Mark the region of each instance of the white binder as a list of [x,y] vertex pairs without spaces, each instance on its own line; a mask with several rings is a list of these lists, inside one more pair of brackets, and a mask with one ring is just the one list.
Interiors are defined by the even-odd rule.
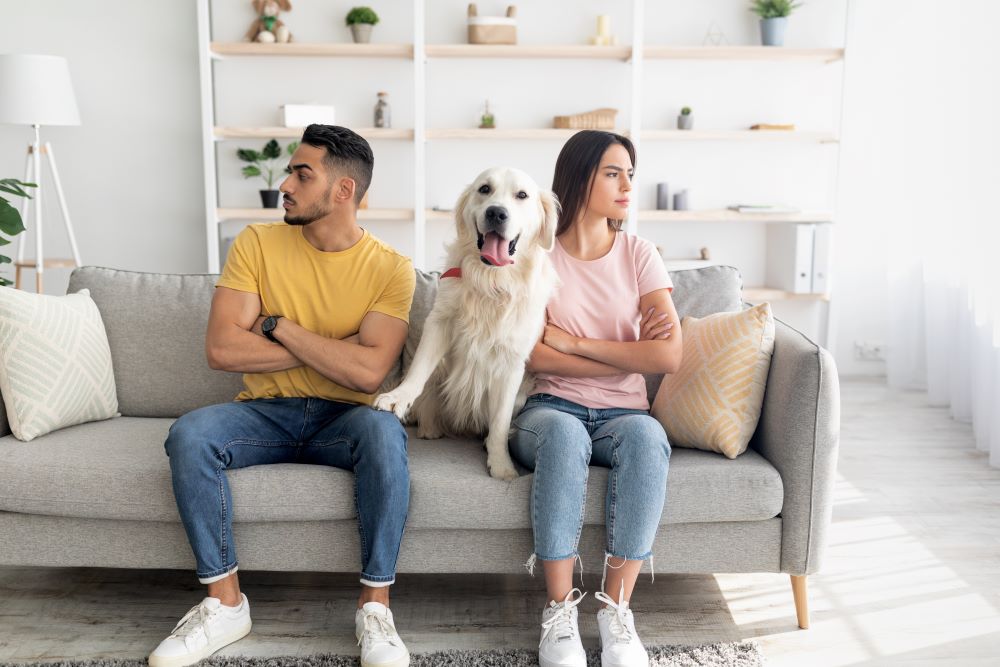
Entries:
[[814,241],[816,224],[776,224],[769,225],[767,235],[767,256],[766,279],[767,287],[794,293],[809,293],[813,291],[813,272]]
[[818,224],[815,228],[813,248],[813,271],[811,292],[825,295],[829,290],[829,276],[831,257],[831,240],[832,226],[828,224]]

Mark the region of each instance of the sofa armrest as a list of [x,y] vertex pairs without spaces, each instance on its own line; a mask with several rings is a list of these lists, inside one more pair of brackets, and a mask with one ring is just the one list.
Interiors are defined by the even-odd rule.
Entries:
[[751,445],[778,470],[783,484],[781,570],[792,575],[811,574],[819,570],[831,517],[840,427],[840,397],[838,376],[832,355],[786,324],[775,320],[775,344],[765,391],[761,417]]

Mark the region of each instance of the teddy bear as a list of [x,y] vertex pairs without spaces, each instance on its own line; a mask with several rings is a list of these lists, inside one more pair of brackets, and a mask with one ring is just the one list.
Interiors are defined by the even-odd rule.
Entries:
[[291,5],[290,0],[253,0],[252,5],[259,18],[251,26],[245,36],[246,40],[267,43],[283,43],[292,41],[292,37],[287,27],[277,18],[280,11],[291,11]]

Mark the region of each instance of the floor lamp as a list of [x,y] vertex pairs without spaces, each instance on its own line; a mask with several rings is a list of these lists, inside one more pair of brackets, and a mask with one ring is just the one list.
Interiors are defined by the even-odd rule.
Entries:
[[[24,260],[26,241],[18,238],[18,250],[15,265],[15,288],[21,288],[22,270],[34,268],[36,272],[36,292],[42,293],[44,268],[78,266],[82,264],[68,211],[51,143],[40,141],[40,128],[44,125],[80,125],[80,120],[66,59],[57,56],[8,54],[0,56],[0,123],[33,126],[35,140],[28,146],[24,181],[39,185],[31,192],[33,199],[22,199],[21,214],[29,233],[31,226],[29,212],[33,205],[36,258],[32,260]],[[72,250],[73,259],[45,259],[43,253],[42,198],[41,164],[44,160],[48,164]]]

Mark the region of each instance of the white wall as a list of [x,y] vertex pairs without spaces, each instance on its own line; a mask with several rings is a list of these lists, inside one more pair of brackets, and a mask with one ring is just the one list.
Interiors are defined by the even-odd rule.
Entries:
[[[99,13],[72,1],[38,0],[28,3],[0,0],[12,20],[0,25],[2,50],[52,53],[69,57],[84,122],[80,128],[54,128],[45,134],[56,143],[85,262],[153,271],[199,271],[205,268],[195,11],[193,0],[169,3],[104,2]],[[696,128],[736,129],[757,122],[794,122],[803,130],[838,131],[842,65],[646,61],[642,110],[644,127],[670,128],[681,105],[694,108]],[[432,59],[428,64],[428,127],[474,127],[487,97],[501,127],[545,127],[554,116],[608,106],[619,109],[619,127],[627,127],[631,111],[629,66],[613,61],[521,61]],[[838,148],[829,145],[647,142],[640,147],[637,198],[641,208],[654,208],[656,181],[690,189],[694,208],[714,208],[745,201],[779,201],[809,209],[833,209]],[[370,127],[377,90],[389,91],[394,127],[413,127],[412,61],[390,59],[233,59],[217,62],[217,125],[277,125],[279,105],[290,102],[330,103],[336,105],[339,124]],[[497,164],[518,165],[549,186],[559,141],[464,142],[436,141],[428,144],[427,205],[451,207],[461,189],[482,169]],[[757,25],[744,0],[646,1],[645,43],[700,45],[710,24],[716,21],[731,45],[759,43]],[[881,337],[884,273],[872,250],[863,265],[851,259],[838,262],[836,352],[841,369],[851,373],[880,372],[882,367],[852,362],[850,341]],[[761,225],[643,223],[640,230],[674,257],[693,256],[706,245],[716,260],[740,267],[749,286],[764,283],[764,233]],[[552,0],[519,3],[519,41],[525,44],[586,43],[598,14],[609,14],[620,44],[631,44],[631,2],[584,0],[570,4]],[[412,147],[407,141],[373,141],[376,163],[370,206],[378,208],[410,208],[413,200]],[[354,1],[298,0],[284,19],[298,41],[351,41],[342,19]],[[792,19],[787,46],[842,46],[846,0],[809,1]],[[259,142],[237,140],[218,144],[221,207],[258,206],[258,183],[241,179],[235,149]],[[465,42],[465,0],[428,1],[427,43]],[[412,2],[385,0],[372,4],[382,17],[372,41],[399,43],[411,41]],[[249,2],[214,1],[214,40],[239,41],[254,17]],[[0,126],[0,174],[20,175],[29,129]],[[811,303],[776,303],[777,314],[815,337],[824,307]],[[872,229],[857,231],[844,215],[837,221],[839,258],[853,257],[855,243],[872,241]],[[371,223],[371,230],[407,253],[414,249],[409,223]],[[432,267],[452,229],[450,222],[428,222],[427,254]],[[502,14],[504,2],[479,1],[480,14]],[[223,233],[233,233],[239,225],[228,222]],[[65,288],[50,281],[48,292]]]
[[[135,2],[107,0],[97,5],[66,0],[0,0],[0,52],[52,54],[67,57],[81,116],[82,126],[43,128],[42,139],[53,144],[83,263],[144,271],[196,272],[205,270],[203,194],[203,173],[200,155],[199,97],[195,2]],[[33,135],[29,127],[0,125],[0,177],[24,177],[25,150]],[[45,209],[45,256],[70,257],[70,251],[54,196]],[[53,269],[46,272],[46,293],[65,293],[69,271]],[[28,245],[28,257],[33,257],[32,243]],[[43,169],[43,188],[49,183]],[[12,278],[13,269],[2,269]],[[33,272],[27,279],[33,285]]]

